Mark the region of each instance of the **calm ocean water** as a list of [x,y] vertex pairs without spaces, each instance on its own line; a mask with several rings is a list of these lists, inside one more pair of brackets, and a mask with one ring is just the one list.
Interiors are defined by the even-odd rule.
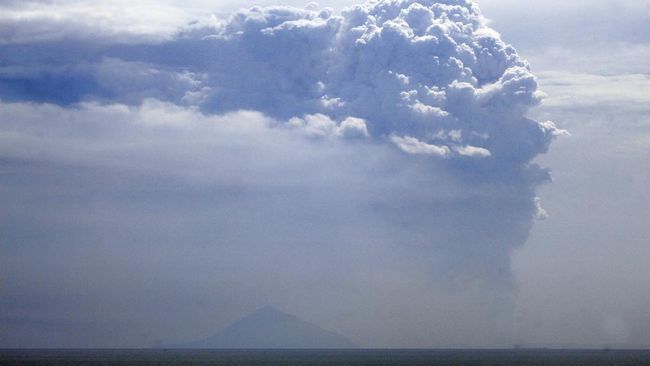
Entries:
[[545,365],[561,366],[594,365],[618,365],[650,365],[650,350],[479,350],[154,350],[150,349],[130,350],[49,350],[0,350],[0,365],[235,365],[239,366],[250,365],[365,365],[452,365],[456,366],[485,365],[493,366],[504,365],[540,366]]

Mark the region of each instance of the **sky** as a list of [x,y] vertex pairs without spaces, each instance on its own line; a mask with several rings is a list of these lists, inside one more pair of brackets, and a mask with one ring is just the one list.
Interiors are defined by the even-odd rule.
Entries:
[[78,1],[9,1],[0,1],[0,225],[0,347],[144,347],[203,339],[260,307],[270,305],[344,335],[363,347],[650,347],[650,242],[650,116],[650,1],[579,1],[451,0],[302,3],[297,1],[107,1],[98,6]]

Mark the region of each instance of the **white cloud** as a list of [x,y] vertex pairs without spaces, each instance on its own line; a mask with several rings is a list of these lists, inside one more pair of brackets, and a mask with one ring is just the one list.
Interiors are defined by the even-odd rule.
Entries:
[[341,137],[347,139],[351,139],[364,138],[368,137],[368,132],[365,120],[359,118],[349,117],[346,118],[338,124],[329,117],[322,114],[315,114],[311,115],[307,115],[302,118],[295,117],[286,122],[286,126],[296,129],[305,135],[312,138]]
[[131,42],[146,41],[158,41],[171,37],[178,29],[196,18],[200,14],[193,14],[186,8],[180,7],[170,1],[139,0],[135,1],[115,0],[103,1],[99,3],[80,1],[56,0],[58,1],[27,1],[0,5],[0,43],[14,43],[50,41],[65,38]]
[[441,157],[445,157],[449,155],[450,151],[447,146],[438,146],[430,144],[425,143],[421,141],[416,138],[408,136],[403,137],[394,135],[390,138],[397,146],[405,152],[411,154],[434,155]]
[[463,156],[476,157],[487,157],[491,156],[491,154],[489,150],[482,148],[474,146],[463,146],[459,147],[455,147],[454,150],[459,154]]
[[536,210],[536,218],[539,220],[544,220],[548,218],[549,217],[547,212],[542,206],[541,202],[541,198],[537,197],[534,199]]
[[544,102],[545,107],[590,106],[598,106],[604,103],[615,104],[650,104],[650,74],[627,74],[607,75],[558,71],[547,71],[538,73],[541,83],[550,96]]
[[342,121],[337,129],[337,133],[345,138],[363,138],[369,136],[365,120],[359,118],[349,117]]

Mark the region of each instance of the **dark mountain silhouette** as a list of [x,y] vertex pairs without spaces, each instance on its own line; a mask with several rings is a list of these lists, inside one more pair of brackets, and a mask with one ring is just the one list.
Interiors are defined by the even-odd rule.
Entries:
[[348,339],[336,333],[325,330],[313,324],[304,321],[295,316],[282,312],[271,307],[266,306],[246,316],[215,335],[203,340],[179,346],[185,348],[298,348],[358,348],[355,344]]

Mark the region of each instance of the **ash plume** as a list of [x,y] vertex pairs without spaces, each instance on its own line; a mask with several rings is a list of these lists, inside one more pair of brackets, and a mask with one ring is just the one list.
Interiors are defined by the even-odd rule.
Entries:
[[[257,7],[237,12],[225,20],[187,25],[169,39],[110,40],[110,35],[73,37],[61,29],[60,39],[6,43],[0,49],[15,51],[0,71],[0,156],[5,177],[2,196],[14,208],[1,223],[9,255],[0,262],[12,279],[7,289],[13,299],[0,304],[7,317],[36,319],[29,324],[12,324],[16,338],[3,346],[143,346],[163,337],[169,343],[198,338],[241,314],[241,309],[272,303],[348,336],[359,345],[378,347],[510,346],[513,288],[509,254],[526,241],[532,222],[543,213],[534,188],[549,179],[548,171],[532,163],[562,131],[549,121],[534,121],[526,113],[543,98],[528,64],[486,22],[475,3],[463,0],[380,0],[345,8],[339,16],[329,8]],[[70,321],[69,326],[45,332],[32,325],[42,320]],[[60,52],[62,44],[75,51],[76,58]],[[138,329],[115,325],[114,316]],[[39,269],[30,272],[24,261]],[[112,334],[102,331],[112,323]]]

